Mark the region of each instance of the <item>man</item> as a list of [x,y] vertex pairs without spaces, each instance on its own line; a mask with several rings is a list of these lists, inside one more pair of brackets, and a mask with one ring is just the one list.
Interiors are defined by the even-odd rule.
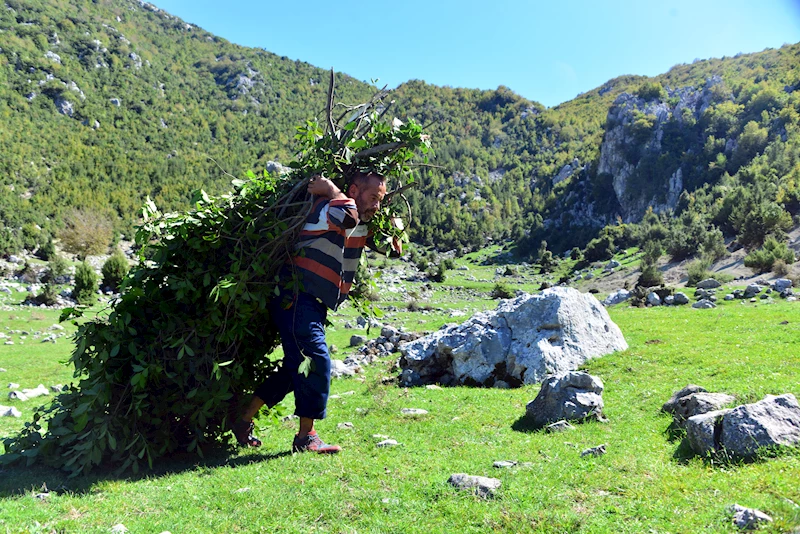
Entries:
[[[289,270],[299,275],[302,290],[291,293],[285,289],[271,302],[271,314],[279,330],[284,351],[284,359],[280,369],[257,388],[248,406],[232,427],[239,445],[256,447],[262,444],[253,434],[253,418],[262,406],[272,407],[281,401],[289,392],[294,391],[296,408],[295,413],[299,418],[299,430],[292,444],[293,452],[338,453],[342,448],[324,443],[314,429],[314,421],[325,418],[327,400],[330,387],[330,360],[324,329],[328,309],[334,310],[347,298],[364,248],[368,244],[374,248],[366,223],[375,215],[386,193],[385,177],[373,173],[359,173],[354,177],[345,194],[329,179],[317,176],[311,179],[307,190],[316,197],[314,206],[299,236]],[[310,359],[307,375],[299,369],[305,359]],[[395,242],[392,247],[398,255],[401,251],[400,242]]]

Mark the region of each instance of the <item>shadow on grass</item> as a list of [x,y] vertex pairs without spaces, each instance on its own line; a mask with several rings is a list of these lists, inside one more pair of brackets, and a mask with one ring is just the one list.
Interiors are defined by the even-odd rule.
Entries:
[[31,492],[49,491],[59,493],[66,492],[79,495],[92,493],[95,484],[106,481],[136,481],[144,479],[161,477],[196,471],[200,474],[204,469],[224,467],[237,467],[279,459],[292,454],[290,450],[268,453],[249,453],[232,457],[235,449],[231,447],[219,447],[207,451],[204,458],[188,453],[178,454],[157,460],[151,469],[143,469],[137,474],[127,472],[117,475],[112,474],[111,468],[105,473],[98,473],[70,478],[66,472],[45,466],[37,465],[26,467],[22,465],[7,466],[0,468],[0,500],[19,496]]
[[523,415],[511,424],[511,429],[515,431],[520,432],[528,433],[540,431],[544,428],[544,426],[535,422],[533,418],[527,415]]

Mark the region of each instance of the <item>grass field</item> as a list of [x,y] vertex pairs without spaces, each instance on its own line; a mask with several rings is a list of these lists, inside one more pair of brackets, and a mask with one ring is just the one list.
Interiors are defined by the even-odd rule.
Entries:
[[[296,423],[290,420],[258,429],[265,446],[258,450],[210,450],[204,460],[189,455],[160,461],[152,472],[118,478],[104,474],[68,479],[60,472],[38,466],[0,470],[0,532],[106,532],[121,522],[132,532],[512,532],[659,533],[736,532],[726,508],[735,503],[760,509],[776,519],[763,532],[787,532],[800,524],[800,451],[791,451],[750,463],[720,464],[696,457],[669,430],[671,420],[659,408],[674,391],[690,383],[737,396],[743,402],[757,401],[767,394],[800,393],[800,303],[732,301],[711,310],[680,308],[614,308],[609,311],[624,333],[631,349],[589,362],[583,369],[604,379],[607,423],[586,423],[565,434],[533,432],[524,425],[525,405],[538,393],[538,385],[506,390],[459,387],[434,390],[383,384],[381,378],[395,375],[393,357],[367,367],[363,377],[334,380],[328,418],[317,425],[322,437],[345,448],[337,457],[289,454]],[[22,344],[0,345],[0,381],[20,383],[23,388],[69,382],[71,371],[60,363],[68,357],[71,347],[67,337],[51,344],[32,339],[34,331],[45,331],[58,320],[55,310],[0,311],[0,331],[23,330],[31,334]],[[408,312],[404,299],[384,293],[382,306],[395,308],[384,320],[411,330],[433,330],[452,319],[452,309],[470,313],[497,305],[489,296],[497,266],[482,266],[476,257],[467,271],[450,271],[445,284],[409,285],[432,309]],[[500,478],[502,486],[493,499],[485,499],[449,487],[447,477],[456,472]],[[364,331],[342,327],[355,317],[351,309],[334,314],[328,340],[340,348],[336,357],[344,358],[350,335]],[[8,436],[22,427],[40,398],[22,403],[4,398],[0,403],[22,409],[22,419],[0,418],[0,436]],[[516,277],[505,277],[513,288],[536,289],[539,279],[522,267]],[[582,449],[607,443],[607,455],[595,458],[580,458]],[[401,408],[424,408],[428,416],[402,416]],[[399,441],[397,448],[376,448],[383,436]],[[513,460],[519,464],[507,470],[492,467],[496,460]],[[353,422],[353,430],[339,430],[337,423]],[[37,498],[44,484],[50,491],[46,499]],[[287,414],[294,408],[290,399],[286,401]]]

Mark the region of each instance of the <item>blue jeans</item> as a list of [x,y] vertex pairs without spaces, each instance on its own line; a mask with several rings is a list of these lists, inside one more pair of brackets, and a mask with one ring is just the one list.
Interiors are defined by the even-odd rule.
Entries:
[[[253,393],[271,407],[282,401],[285,396],[294,391],[296,416],[323,420],[326,416],[326,406],[330,388],[331,364],[324,328],[328,309],[314,297],[306,293],[301,292],[296,295],[290,309],[284,309],[281,305],[284,300],[282,295],[272,300],[270,307],[271,316],[280,333],[284,354],[282,365],[275,374],[269,376]],[[308,376],[299,373],[298,369],[305,356],[310,357],[311,363]]]

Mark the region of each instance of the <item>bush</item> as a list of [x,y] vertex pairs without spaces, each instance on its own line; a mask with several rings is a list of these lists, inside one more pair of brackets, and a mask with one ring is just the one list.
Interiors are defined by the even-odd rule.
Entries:
[[446,279],[446,270],[444,265],[442,262],[428,273],[428,277],[433,281],[439,283],[443,283]]
[[513,298],[516,294],[508,286],[502,283],[497,282],[494,287],[491,294],[492,298],[499,299],[504,299]]
[[642,271],[636,285],[639,287],[651,287],[663,285],[664,282],[663,275],[655,264],[644,264],[642,267]]
[[17,277],[20,277],[20,280],[24,283],[30,283],[28,284],[37,283],[39,280],[38,273],[34,270],[32,266],[26,261],[23,267],[15,273]]
[[665,97],[666,93],[660,83],[656,81],[649,81],[642,84],[637,91],[637,96],[647,101],[652,100],[661,99]]
[[571,250],[570,257],[571,259],[576,261],[580,261],[582,258],[582,254],[581,250],[577,247],[575,247]]
[[106,260],[101,269],[103,280],[103,285],[109,287],[113,290],[117,290],[123,280],[129,269],[129,264],[124,254],[117,248],[114,253]]
[[38,304],[43,304],[47,306],[51,306],[57,304],[58,292],[56,286],[52,283],[47,282],[43,289],[34,299]]
[[77,266],[75,276],[75,282],[74,295],[75,299],[79,304],[86,305],[90,305],[97,301],[95,294],[98,287],[98,277],[94,270],[89,264],[84,261]]
[[455,263],[453,259],[447,258],[448,259],[444,259],[442,263],[443,263],[445,269],[448,270],[453,270],[455,267]]
[[772,268],[772,272],[776,275],[781,277],[785,277],[789,274],[790,270],[788,265],[785,260],[781,259],[777,259],[773,264]]
[[745,265],[759,273],[767,272],[773,269],[774,263],[778,260],[783,260],[786,264],[794,263],[795,259],[794,253],[790,250],[785,242],[780,242],[772,236],[766,239],[762,248],[754,251],[747,255],[744,261]]
[[688,265],[688,277],[687,286],[694,286],[701,281],[708,278],[710,274],[708,271],[711,265],[710,259],[706,257],[702,257],[695,260]]
[[602,261],[610,259],[613,257],[615,251],[613,237],[606,235],[592,240],[587,244],[584,254],[584,258],[587,262]]
[[64,257],[59,255],[55,255],[48,263],[47,274],[49,280],[53,280],[58,277],[66,275],[69,269],[69,264]]
[[37,257],[46,261],[50,261],[55,257],[56,253],[55,246],[51,237],[37,250],[36,255]]
[[106,251],[112,239],[113,230],[111,222],[103,216],[93,211],[74,210],[65,219],[67,227],[61,232],[60,237],[63,249],[77,255],[79,259],[84,260],[87,256],[101,254]]

